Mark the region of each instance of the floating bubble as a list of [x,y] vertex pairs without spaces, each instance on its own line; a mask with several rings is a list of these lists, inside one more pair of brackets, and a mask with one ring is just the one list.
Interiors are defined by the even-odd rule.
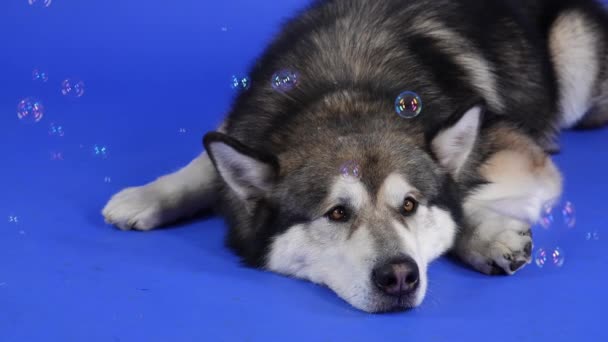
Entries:
[[57,151],[53,151],[51,152],[50,153],[50,159],[53,161],[63,161],[64,159],[64,157],[63,152]]
[[29,5],[35,6],[38,7],[45,7],[45,8],[50,6],[52,2],[52,0],[28,0]]
[[32,77],[33,81],[46,83],[48,80],[48,74],[44,71],[39,70],[41,69],[34,69],[32,73]]
[[422,101],[420,97],[416,93],[409,91],[405,91],[400,94],[397,98],[395,102],[395,108],[398,115],[403,118],[407,119],[411,119],[417,117],[421,113],[422,109]]
[[549,203],[543,206],[538,224],[545,229],[562,228],[569,229],[574,228],[576,224],[576,212],[574,204],[570,201],[564,201],[560,202]]
[[17,115],[19,119],[23,122],[30,123],[37,123],[43,118],[44,114],[44,107],[41,102],[36,99],[28,97],[20,101],[17,106]]
[[231,88],[236,91],[245,91],[249,89],[251,85],[251,81],[249,77],[245,76],[233,75],[232,78]]
[[564,221],[564,223],[567,227],[572,228],[576,225],[576,221],[575,208],[571,201],[570,203],[568,200],[563,206],[561,212],[562,210],[562,217]]
[[552,267],[559,268],[563,266],[565,261],[565,255],[563,251],[560,247],[556,247],[550,249],[540,248],[536,250],[534,259],[537,266],[540,268]]
[[67,79],[61,82],[61,93],[65,96],[73,97],[74,98],[78,98],[83,96],[85,91],[85,87],[84,82],[77,79]]
[[351,181],[356,181],[362,178],[362,172],[361,168],[357,162],[352,160],[346,162],[340,166],[340,173],[343,179]]
[[94,146],[93,144],[92,151],[94,156],[99,158],[104,159],[108,157],[108,150],[106,146],[100,145],[95,144]]
[[48,132],[49,136],[58,137],[63,137],[65,133],[63,128],[62,125],[57,124],[55,123],[51,123],[49,127],[49,131]]
[[585,234],[585,239],[588,241],[597,241],[601,238],[600,237],[599,231],[595,230],[594,231],[590,231]]
[[298,84],[299,76],[296,72],[290,70],[284,69],[286,70],[281,70],[273,74],[271,81],[271,85],[274,90],[282,92],[286,92],[290,91],[295,88]]

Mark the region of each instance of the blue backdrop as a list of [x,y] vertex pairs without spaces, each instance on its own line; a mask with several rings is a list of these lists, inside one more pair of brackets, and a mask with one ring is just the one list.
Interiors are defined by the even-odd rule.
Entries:
[[[324,287],[240,267],[236,257],[223,246],[224,224],[219,218],[193,222],[179,228],[145,233],[121,232],[105,225],[99,211],[111,194],[126,186],[141,184],[183,165],[200,152],[202,134],[215,128],[235,95],[230,86],[232,74],[243,74],[285,18],[308,2],[304,0],[219,1],[63,0],[1,0],[0,9],[0,341],[252,341],[256,340],[365,341],[382,339],[436,341],[492,340],[608,341],[604,309],[608,306],[606,283],[608,240],[605,209],[608,131],[564,134],[564,153],[556,158],[566,177],[566,194],[562,205],[573,205],[576,213],[564,216],[558,207],[547,227],[536,226],[535,262],[514,277],[486,277],[443,258],[431,266],[429,295],[421,308],[408,312],[384,315],[370,315],[354,310]],[[27,98],[45,107],[39,121],[17,118],[17,104]],[[84,94],[73,90],[64,96],[63,80],[82,81]]]

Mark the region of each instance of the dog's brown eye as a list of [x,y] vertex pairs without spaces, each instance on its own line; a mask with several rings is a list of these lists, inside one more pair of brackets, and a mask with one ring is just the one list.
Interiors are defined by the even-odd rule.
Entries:
[[345,207],[341,206],[337,206],[329,211],[326,215],[331,221],[340,222],[344,222],[348,220],[348,213]]
[[417,209],[418,205],[418,203],[415,199],[411,197],[407,197],[404,201],[402,209],[402,211],[405,216],[409,216],[415,213]]

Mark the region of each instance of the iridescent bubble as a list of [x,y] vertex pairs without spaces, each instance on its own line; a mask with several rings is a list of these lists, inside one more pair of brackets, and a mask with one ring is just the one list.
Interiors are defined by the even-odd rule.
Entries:
[[28,97],[20,101],[17,106],[17,115],[19,119],[23,122],[30,123],[37,123],[43,118],[44,114],[44,107],[41,102],[36,99]]
[[53,0],[28,0],[29,5],[40,7],[48,7],[51,5],[52,1]]
[[541,215],[539,222],[540,226],[541,226],[546,229],[550,229],[552,227],[554,220],[553,212],[554,210],[553,204],[545,204],[542,210]]
[[397,98],[395,102],[395,108],[398,115],[403,118],[407,119],[411,119],[417,117],[421,113],[422,109],[422,101],[420,97],[416,93],[409,91],[405,91],[400,94]]
[[551,261],[553,266],[556,267],[562,267],[565,261],[565,255],[563,251],[560,247],[557,247],[552,250],[551,255]]
[[58,137],[63,137],[65,133],[63,128],[62,125],[54,123],[51,123],[49,127],[49,131],[48,132],[49,136]]
[[51,152],[50,153],[50,159],[53,161],[63,161],[64,159],[64,157],[63,152],[57,151],[53,151]]
[[576,225],[576,221],[575,208],[572,202],[567,201],[563,206],[561,212],[562,210],[562,215],[564,222],[564,223],[567,227],[572,228]]
[[536,264],[539,268],[543,268],[547,263],[548,259],[548,252],[543,248],[539,248],[535,253],[535,259],[534,259]]
[[546,248],[540,248],[536,250],[534,258],[535,264],[540,268],[547,268],[549,267],[560,268],[564,265],[565,261],[565,252],[559,247],[544,249]]
[[588,241],[597,241],[601,238],[600,237],[599,231],[595,230],[591,231],[588,231],[585,235],[585,239]]
[[32,73],[32,79],[37,82],[41,82],[46,83],[48,80],[48,74],[44,71],[39,70],[41,69],[34,69]]
[[77,79],[67,79],[61,82],[61,93],[65,96],[73,97],[74,98],[78,98],[83,96],[85,91],[85,87],[84,82]]
[[106,146],[94,144],[92,150],[94,156],[99,158],[104,159],[108,157],[108,150]]
[[295,72],[287,69],[281,70],[273,74],[271,81],[271,85],[274,90],[281,92],[287,92],[293,89],[298,86],[299,75]]
[[249,89],[251,85],[251,81],[249,77],[245,76],[237,75],[233,75],[232,78],[231,88],[236,91],[245,91]]
[[575,227],[576,223],[576,212],[574,204],[569,201],[558,202],[554,202],[544,205],[542,209],[540,218],[538,223],[542,228],[547,229],[557,228],[562,229],[570,229]]
[[355,161],[351,161],[344,162],[340,167],[340,173],[343,179],[350,181],[357,181],[361,179],[362,175],[362,171],[360,165]]

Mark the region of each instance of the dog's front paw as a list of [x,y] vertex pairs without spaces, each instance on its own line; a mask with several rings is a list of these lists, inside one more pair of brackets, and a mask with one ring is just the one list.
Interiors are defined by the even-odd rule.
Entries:
[[478,231],[472,238],[465,242],[460,242],[459,251],[460,257],[478,271],[490,275],[511,275],[521,269],[532,261],[531,255],[533,244],[530,229],[514,230],[509,229],[500,231],[490,236],[485,236],[484,232]]
[[494,275],[502,275],[506,274],[511,275],[518,271],[527,264],[531,263],[532,242],[531,235],[511,230],[507,230],[498,234],[493,242],[489,244],[486,255],[487,259],[486,264],[490,267],[484,267],[485,270],[490,270],[484,273]]
[[132,229],[144,231],[150,230],[159,226],[162,222],[162,195],[157,188],[151,185],[127,188],[113,196],[103,209],[102,213],[107,223],[112,224],[123,230],[130,230]]

